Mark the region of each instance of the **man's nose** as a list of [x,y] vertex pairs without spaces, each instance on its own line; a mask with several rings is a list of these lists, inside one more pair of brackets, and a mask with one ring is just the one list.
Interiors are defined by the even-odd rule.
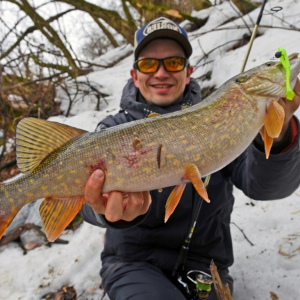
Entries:
[[156,70],[155,76],[159,77],[163,77],[161,76],[165,77],[169,76],[169,73],[165,68],[162,62],[161,62],[159,66],[157,72]]

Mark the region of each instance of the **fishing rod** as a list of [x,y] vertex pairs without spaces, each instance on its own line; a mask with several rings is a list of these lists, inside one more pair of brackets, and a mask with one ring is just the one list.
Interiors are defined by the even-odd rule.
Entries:
[[257,19],[255,26],[252,33],[248,48],[243,64],[241,71],[241,73],[244,72],[245,67],[251,50],[253,42],[256,36],[259,25],[262,17],[265,5],[267,1],[268,0],[264,0],[260,10],[260,12]]
[[[191,282],[195,283],[195,290],[191,291],[190,290],[187,283],[183,279],[182,274],[184,270],[190,243],[194,232],[199,214],[204,200],[201,196],[197,203],[196,208],[193,214],[190,228],[184,242],[182,246],[176,263],[172,273],[172,277],[175,277],[179,283],[183,286],[188,294],[192,296],[191,300],[192,299],[206,299],[210,293],[212,281],[211,276],[201,271],[195,270],[190,271],[186,276]],[[211,175],[208,175],[205,179],[204,183],[205,187],[209,184],[210,179]],[[195,281],[190,277],[190,273],[194,273],[198,274]]]

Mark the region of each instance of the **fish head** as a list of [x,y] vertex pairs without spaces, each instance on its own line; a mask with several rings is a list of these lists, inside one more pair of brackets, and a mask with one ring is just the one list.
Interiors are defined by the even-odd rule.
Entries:
[[[287,87],[286,82],[286,71],[280,61],[269,61],[264,64],[254,68],[239,75],[235,77],[235,82],[240,85],[244,92],[254,97],[256,96],[260,96],[264,98],[271,98],[278,99],[286,96]],[[296,82],[297,77],[300,71],[300,59],[297,53],[289,55],[290,69],[290,85],[292,89]]]

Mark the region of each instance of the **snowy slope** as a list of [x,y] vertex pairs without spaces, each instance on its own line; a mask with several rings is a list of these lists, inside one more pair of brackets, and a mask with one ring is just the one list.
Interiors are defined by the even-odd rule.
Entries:
[[[235,263],[231,269],[235,282],[233,298],[237,300],[264,299],[271,299],[271,292],[276,294],[280,300],[300,300],[300,188],[287,199],[266,202],[252,201],[239,190],[235,190],[236,200],[232,217],[232,233],[234,245]],[[51,248],[44,246],[35,249],[24,255],[22,250],[17,244],[13,243],[0,248],[0,299],[13,300],[29,300],[39,299],[48,292],[55,291],[65,284],[70,284],[76,288],[78,299],[101,299],[102,291],[98,288],[102,280],[99,276],[100,258],[105,230],[84,223],[77,231],[64,231],[62,238],[69,241],[69,245],[53,244]],[[191,33],[190,37],[194,51],[191,60],[192,65],[198,65],[194,72],[194,77],[199,78],[208,72],[212,72],[211,80],[199,81],[202,87],[214,85],[218,87],[231,77],[239,73],[247,50],[247,46],[231,50],[233,43],[227,43],[233,40],[242,38],[243,34],[249,32],[247,28],[236,29],[244,24],[241,19],[222,25],[221,24],[237,15],[230,4],[226,2],[221,5],[196,13],[200,18],[209,15],[209,20],[204,27]],[[284,8],[275,14],[264,14],[259,31],[261,35],[255,39],[246,69],[263,63],[274,55],[278,47],[285,47],[288,53],[300,51],[300,32],[289,30],[292,25],[300,29],[300,0],[274,0],[267,3],[265,11],[269,13],[272,7],[279,6]],[[102,112],[95,112],[95,101],[92,97],[77,101],[72,110],[72,117],[66,118],[62,116],[50,119],[92,131],[100,119],[118,111],[120,97],[122,89],[128,78],[133,59],[130,55],[111,69],[98,69],[88,75],[89,80],[101,84],[104,93],[108,94],[107,103],[101,103]],[[97,62],[108,62],[132,49],[122,47],[101,57]],[[259,10],[258,8],[243,19],[250,25],[256,21]],[[29,209],[23,211],[23,221],[31,221],[32,217],[28,218]],[[208,57],[204,58],[204,54],[216,48]],[[64,108],[63,95],[59,94]],[[300,118],[300,110],[296,113]],[[280,27],[275,29],[267,26]]]

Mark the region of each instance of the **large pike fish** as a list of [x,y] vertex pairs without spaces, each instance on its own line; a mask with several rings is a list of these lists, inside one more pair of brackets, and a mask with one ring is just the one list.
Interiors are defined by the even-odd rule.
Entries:
[[[104,193],[115,190],[127,192],[151,190],[172,186],[176,186],[170,195],[166,207],[166,219],[170,216],[181,196],[187,182],[191,182],[202,197],[210,202],[201,178],[222,168],[232,161],[246,149],[265,124],[265,133],[266,155],[269,155],[273,138],[278,137],[282,127],[284,116],[284,110],[276,101],[286,95],[286,73],[280,62],[268,62],[229,80],[216,91],[200,103],[180,111],[128,123],[92,133],[57,123],[31,118],[26,118],[19,122],[16,133],[17,159],[19,168],[24,175],[11,182],[0,185],[0,239],[11,221],[24,205],[37,199],[45,198],[40,207],[40,212],[46,234],[49,241],[54,241],[79,211],[84,203],[83,193],[85,184],[88,178],[95,169],[102,169],[105,173]],[[300,60],[296,54],[289,56],[291,68],[290,86],[294,87],[300,68]]]

